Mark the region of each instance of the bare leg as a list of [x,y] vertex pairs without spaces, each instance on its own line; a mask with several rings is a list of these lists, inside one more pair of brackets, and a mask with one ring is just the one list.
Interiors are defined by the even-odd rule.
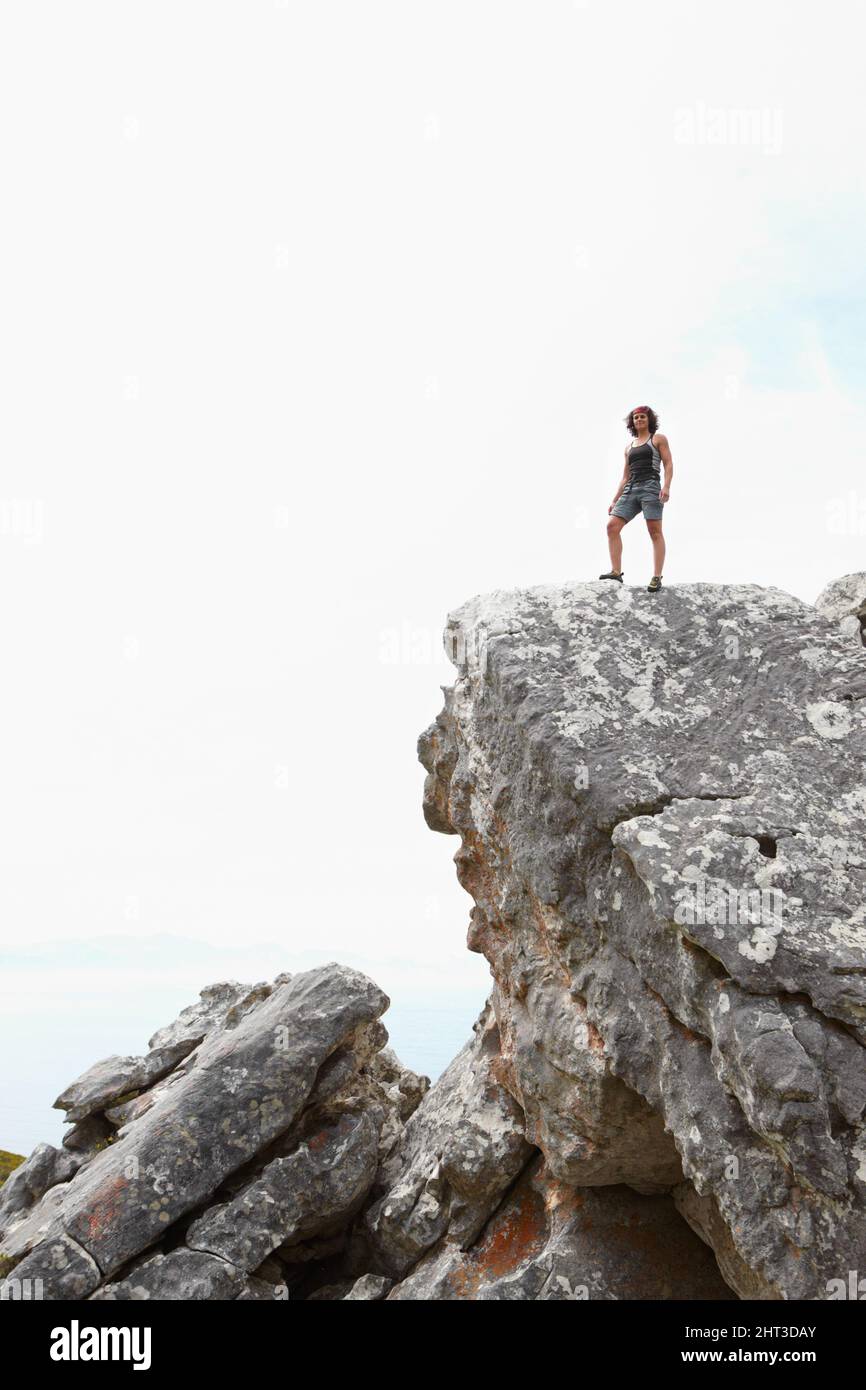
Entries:
[[666,548],[662,530],[662,520],[647,520],[647,526],[652,540],[653,550],[654,575],[661,576],[663,572],[663,568],[666,552]]
[[622,547],[621,531],[626,522],[621,517],[611,516],[608,521],[607,526],[608,543],[612,570],[621,574]]

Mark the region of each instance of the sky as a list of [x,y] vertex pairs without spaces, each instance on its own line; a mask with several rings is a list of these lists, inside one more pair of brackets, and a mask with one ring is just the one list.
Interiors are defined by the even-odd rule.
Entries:
[[[812,601],[831,578],[866,567],[863,322],[866,215],[860,11],[852,4],[732,0],[722,11],[687,3],[584,0],[366,0],[161,0],[64,3],[8,4],[0,19],[0,166],[6,209],[0,234],[0,539],[4,672],[0,696],[0,1146],[21,1152],[60,1133],[50,1102],[75,1073],[107,1053],[141,1052],[150,1034],[215,977],[262,978],[335,958],[368,971],[394,1000],[386,1021],[408,1064],[434,1074],[460,1047],[491,985],[487,962],[464,947],[470,903],[454,878],[455,840],[426,830],[415,746],[452,676],[440,642],[447,613],[480,591],[595,577],[609,566],[604,525],[621,470],[627,410],[648,400],[673,449],[665,582],[759,582]],[[639,520],[623,532],[625,582],[646,583],[653,566]]]

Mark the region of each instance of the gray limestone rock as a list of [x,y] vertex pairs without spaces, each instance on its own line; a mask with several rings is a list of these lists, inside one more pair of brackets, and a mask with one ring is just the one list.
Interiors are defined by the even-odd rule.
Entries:
[[191,1249],[208,1251],[251,1273],[277,1248],[347,1222],[360,1207],[375,1178],[378,1159],[378,1127],[371,1115],[345,1113],[332,1124],[325,1124],[290,1154],[270,1161],[260,1175],[227,1204],[213,1207],[187,1230],[186,1243]]
[[291,977],[285,974],[277,977],[273,984],[261,983],[251,986],[234,981],[221,982],[207,987],[200,992],[199,1001],[181,1011],[176,1020],[160,1029],[150,1038],[148,1046],[152,1051],[178,1047],[190,1051],[210,1033],[219,1028],[233,1028],[252,1009],[271,993],[274,987],[287,982]]
[[624,1186],[579,1188],[555,1179],[539,1155],[525,1171],[497,1209],[478,1240],[467,1251],[441,1240],[387,1296],[387,1300],[562,1301],[676,1299],[702,1300],[735,1299],[723,1280],[711,1253],[685,1225],[669,1196],[640,1196]]
[[83,1163],[104,1147],[106,1142],[114,1133],[114,1126],[103,1114],[89,1114],[83,1119],[74,1123],[62,1139],[62,1147],[80,1156]]
[[8,1262],[15,1263],[41,1243],[62,1233],[60,1214],[69,1189],[69,1183],[53,1185],[41,1198],[24,1211],[10,1214],[0,1245],[0,1269]]
[[212,1301],[234,1300],[241,1295],[247,1284],[243,1271],[234,1265],[214,1255],[183,1248],[179,1248],[165,1255],[159,1253],[140,1265],[125,1279],[105,1285],[91,1296],[91,1301],[143,1301],[147,1300]]
[[827,585],[816,600],[815,606],[823,616],[838,623],[844,633],[856,642],[866,645],[866,572],[858,572],[838,578]]
[[123,1096],[148,1088],[168,1073],[185,1054],[184,1046],[155,1049],[143,1057],[112,1056],[95,1064],[68,1086],[54,1102],[54,1107],[66,1111],[67,1122],[79,1122],[115,1103]]
[[386,1088],[394,1101],[399,1119],[405,1123],[417,1107],[430,1087],[430,1079],[426,1076],[417,1074],[405,1066],[390,1047],[384,1046],[370,1060],[370,1072],[379,1084]]
[[261,1301],[265,1302],[288,1301],[289,1291],[285,1285],[278,1285],[265,1280],[250,1276],[239,1294],[236,1301]]
[[738,1253],[728,1228],[721,1216],[715,1199],[710,1196],[700,1196],[689,1182],[685,1182],[673,1190],[672,1196],[677,1209],[695,1232],[714,1251],[719,1269],[727,1284],[742,1299],[763,1301],[770,1297],[778,1300],[781,1296],[777,1293],[768,1294],[760,1279]]
[[369,1274],[358,1278],[344,1297],[344,1301],[375,1301],[383,1299],[392,1286],[393,1281],[386,1277]]
[[310,1293],[305,1301],[340,1301],[344,1299],[358,1281],[349,1279],[336,1283],[331,1283],[320,1286]]
[[38,1301],[77,1300],[85,1298],[97,1288],[101,1278],[100,1269],[87,1251],[69,1236],[59,1232],[46,1239],[34,1250],[15,1265],[12,1274],[17,1282],[28,1283],[36,1290],[35,1297]]
[[399,1277],[439,1238],[462,1245],[470,1245],[507,1188],[534,1152],[525,1138],[522,1111],[502,1082],[499,1034],[489,1001],[475,1025],[472,1037],[412,1113],[399,1143],[381,1167],[373,1200],[364,1217],[365,1230],[382,1269]]
[[9,1227],[13,1220],[32,1207],[53,1186],[68,1182],[81,1164],[80,1156],[41,1142],[34,1149],[27,1159],[13,1171],[0,1190],[0,1233]]
[[[699,584],[670,588],[657,595],[596,582],[482,596],[451,615],[445,645],[459,671],[442,713],[418,743],[427,774],[423,807],[430,827],[461,836],[457,875],[474,900],[468,945],[486,956],[492,969],[506,1083],[527,1113],[527,1135],[543,1150],[550,1172],[573,1183],[623,1181],[641,1189],[641,1154],[646,1153],[646,1192],[681,1186],[666,1141],[673,1141],[686,1182],[719,1218],[703,1221],[723,1266],[752,1297],[822,1298],[840,1269],[866,1267],[866,901],[866,653],[815,608],[772,588]],[[640,1101],[646,1108],[647,1145],[640,1138]],[[624,1085],[638,1111],[616,1098]]]
[[271,994],[273,988],[288,981],[292,977],[283,974],[272,985],[263,983],[250,987],[234,981],[223,982],[205,988],[196,1003],[183,1010],[175,1021],[156,1032],[150,1040],[148,1054],[140,1057],[113,1056],[95,1064],[67,1087],[54,1103],[55,1108],[65,1109],[67,1121],[73,1124],[104,1113],[113,1124],[122,1125],[144,1113],[152,1105],[154,1084],[166,1077],[212,1032],[234,1029],[246,1015]]
[[[394,1122],[394,1105],[366,1069],[388,1037],[378,1018],[388,1005],[387,996],[359,972],[332,963],[250,992],[237,986],[220,995],[221,1016],[174,1071],[155,1086],[159,1098],[127,1119],[119,1137],[85,1160],[70,1182],[58,1183],[6,1233],[0,1255],[18,1261],[29,1277],[43,1277],[47,1298],[85,1297],[115,1274],[120,1285],[131,1260],[154,1249],[161,1288],[209,1287],[205,1267],[223,1279],[226,1271],[195,1260],[155,1249],[180,1219],[212,1202],[223,1186],[301,1124],[312,1125],[326,1101],[336,1115],[336,1129],[320,1128],[321,1165],[309,1160],[294,1195],[297,1204],[311,1203],[331,1188],[331,1225],[354,1214],[375,1174],[381,1133]],[[291,1168],[300,1175],[303,1161],[281,1157],[256,1179],[263,1209],[250,1209],[250,1226],[240,1244],[268,1246],[272,1227],[279,1241],[328,1226],[328,1221],[301,1214],[294,1228],[286,1211],[282,1220],[263,1213],[270,1201],[288,1199],[289,1187],[277,1181]],[[72,1112],[117,1093],[119,1066],[87,1074],[63,1095]],[[150,1055],[187,1046],[187,1038],[163,1038]],[[354,1092],[364,1113],[340,1118]],[[316,1135],[306,1137],[306,1154],[317,1153]],[[213,1214],[211,1230],[218,1244],[219,1219]],[[197,1039],[203,1022],[200,1016],[192,1029]],[[64,1152],[60,1163],[77,1161]],[[189,1297],[224,1297],[206,1292]]]

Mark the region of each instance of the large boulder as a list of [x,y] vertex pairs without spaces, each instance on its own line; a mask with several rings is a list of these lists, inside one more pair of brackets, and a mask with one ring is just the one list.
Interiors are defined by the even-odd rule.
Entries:
[[267,1283],[256,1272],[271,1259],[270,1282],[290,1281],[294,1264],[307,1257],[305,1242],[327,1241],[338,1249],[370,1189],[380,1164],[400,1137],[405,1122],[429,1083],[403,1067],[392,1052],[377,1061],[388,1035],[380,1020],[389,999],[374,983],[357,971],[333,963],[252,989],[232,983],[213,987],[173,1025],[154,1037],[152,1051],[142,1059],[107,1059],[65,1090],[59,1101],[79,1130],[97,1122],[110,1130],[110,1138],[70,1150],[39,1146],[4,1195],[1,1267],[48,1298],[145,1298],[216,1299],[256,1296]]
[[46,1143],[39,1143],[24,1161],[13,1171],[0,1190],[0,1231],[10,1224],[18,1215],[25,1212],[44,1196],[48,1190],[58,1184],[68,1182],[80,1166],[81,1160],[74,1154]]
[[[657,1130],[645,1115],[647,1193],[671,1181],[678,1211],[716,1251],[728,1279],[743,1297],[823,1298],[840,1269],[866,1268],[866,765],[866,652],[818,610],[774,588],[702,584],[668,588],[655,595],[598,582],[489,594],[464,605],[449,620],[445,646],[458,668],[443,711],[419,742],[426,771],[424,812],[432,829],[460,835],[457,875],[474,900],[468,944],[490,963],[506,1084],[525,1112],[550,1173],[575,1183],[605,1181],[607,1171],[641,1190],[639,1130],[617,1087],[621,1084],[654,1114]],[[664,1130],[680,1155],[681,1180],[665,1165]],[[618,1106],[625,1130],[619,1139],[605,1130]]]

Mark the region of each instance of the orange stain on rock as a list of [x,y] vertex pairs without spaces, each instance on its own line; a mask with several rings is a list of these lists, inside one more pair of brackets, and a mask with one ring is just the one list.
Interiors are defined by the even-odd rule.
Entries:
[[544,1201],[534,1185],[527,1185],[509,1200],[507,1211],[496,1218],[479,1244],[463,1254],[462,1266],[450,1272],[449,1281],[456,1298],[472,1299],[478,1290],[516,1270],[544,1247],[548,1232]]
[[129,1185],[124,1175],[119,1175],[98,1189],[87,1215],[88,1234],[91,1239],[98,1240],[106,1231],[118,1225],[122,1217],[122,1198],[128,1190]]

